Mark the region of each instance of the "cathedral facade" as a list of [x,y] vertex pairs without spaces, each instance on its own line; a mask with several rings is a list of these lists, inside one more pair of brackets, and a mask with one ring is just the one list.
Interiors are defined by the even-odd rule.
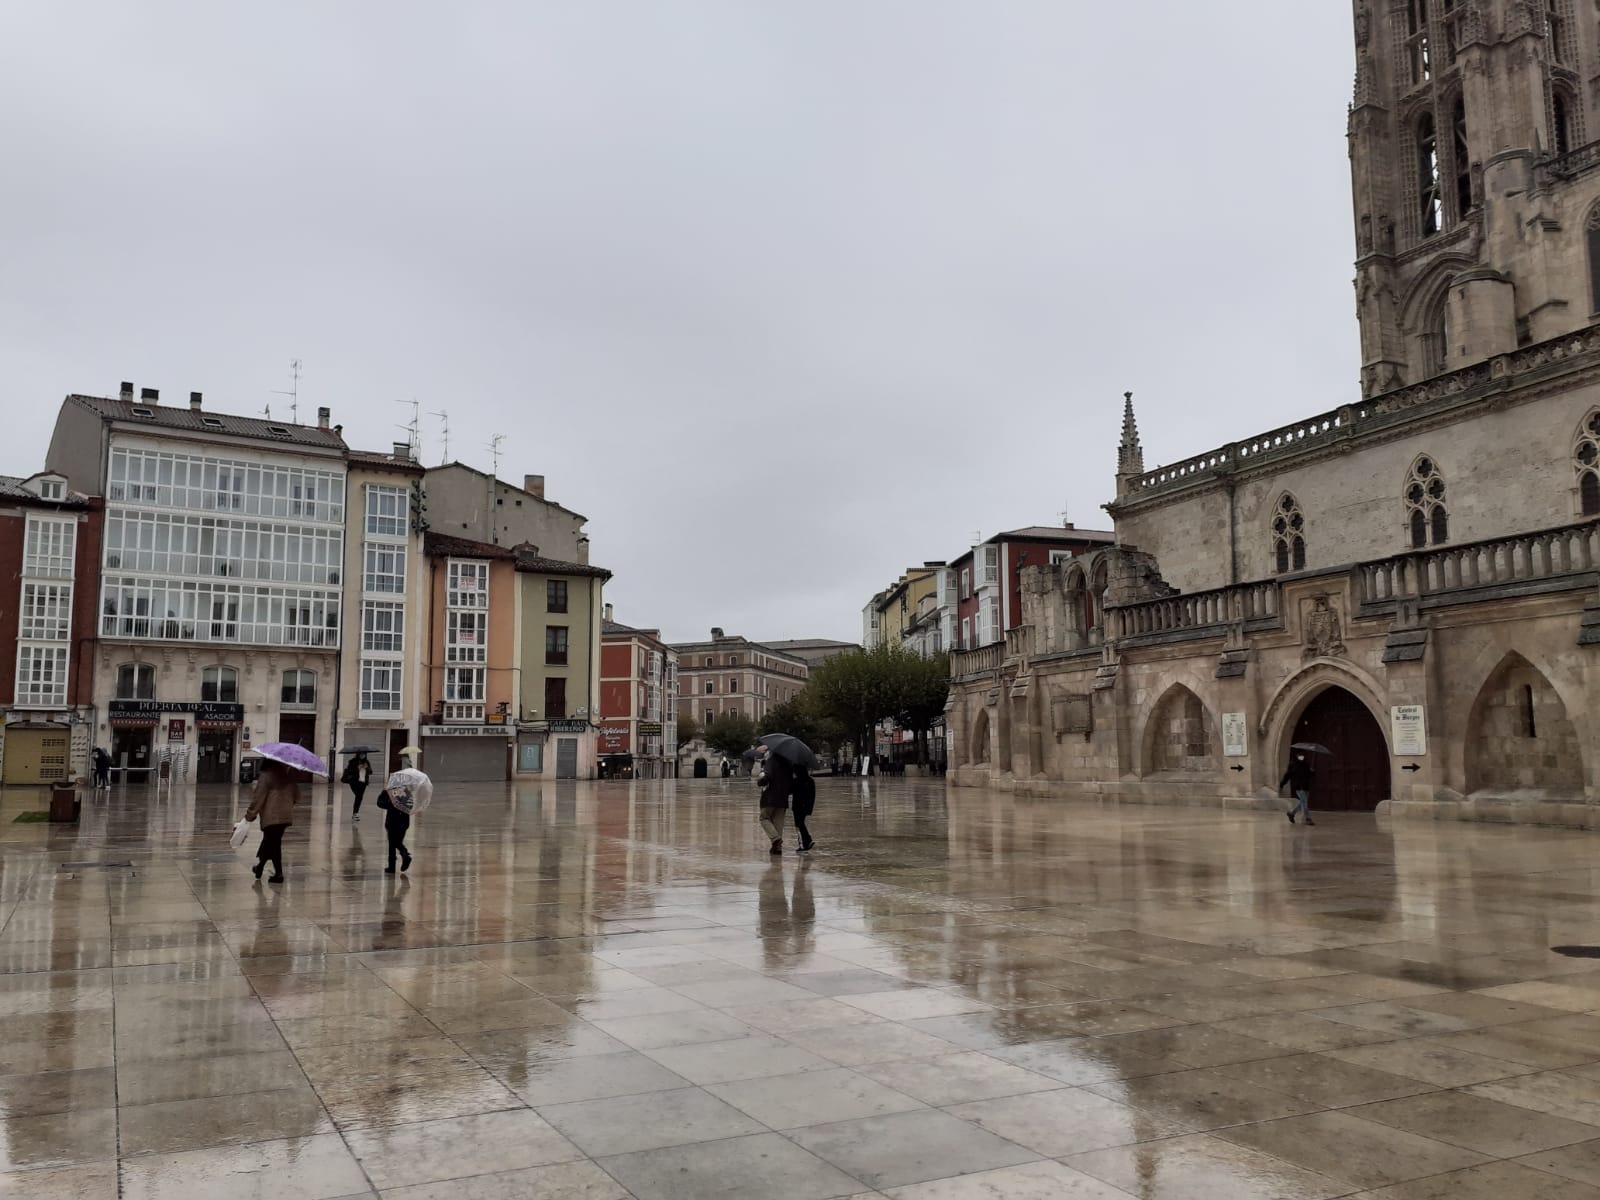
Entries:
[[1355,0],[1356,88],[1349,119],[1362,384],[1348,405],[1149,471],[1128,397],[1113,502],[1117,544],[1069,562],[1027,569],[1020,623],[1001,644],[955,655],[948,719],[952,780],[1037,794],[1098,795],[1126,800],[1272,807],[1292,745],[1314,745],[1319,778],[1312,806],[1416,816],[1600,826],[1600,540],[1600,139],[1595,80],[1600,77],[1600,21],[1572,0]]

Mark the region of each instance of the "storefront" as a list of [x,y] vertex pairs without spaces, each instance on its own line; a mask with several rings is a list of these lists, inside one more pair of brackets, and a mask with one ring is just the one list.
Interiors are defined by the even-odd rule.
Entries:
[[435,783],[458,782],[503,782],[507,780],[512,731],[504,725],[423,725],[420,730],[423,768]]
[[[518,727],[516,735],[515,764],[517,776],[560,780],[595,779],[599,771],[603,730],[582,719],[564,719],[544,722],[529,722]],[[631,764],[631,755],[619,755],[615,761],[625,759]]]
[[243,748],[239,743],[243,728],[244,708],[238,703],[192,701],[112,700],[107,705],[114,779],[140,783],[161,756],[158,749],[170,753],[192,745],[195,749],[195,781],[201,783],[232,783]]

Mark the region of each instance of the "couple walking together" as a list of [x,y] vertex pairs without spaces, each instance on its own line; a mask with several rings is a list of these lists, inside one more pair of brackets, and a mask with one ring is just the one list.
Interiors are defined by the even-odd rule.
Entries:
[[761,768],[757,780],[760,791],[760,826],[771,842],[770,852],[773,856],[783,853],[781,825],[784,811],[792,807],[794,823],[800,837],[798,851],[804,853],[812,850],[815,844],[808,830],[806,822],[814,807],[816,786],[806,767],[793,764],[764,745],[756,747],[761,757]]

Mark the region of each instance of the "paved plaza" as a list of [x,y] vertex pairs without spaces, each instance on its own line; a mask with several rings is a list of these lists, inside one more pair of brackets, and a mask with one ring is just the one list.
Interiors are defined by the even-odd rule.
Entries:
[[383,876],[380,813],[352,826],[345,803],[319,788],[286,841],[287,884],[257,886],[226,833],[243,800],[230,788],[96,799],[77,828],[13,823],[43,795],[15,788],[0,795],[0,1196],[55,1200],[667,1198],[1210,1200],[1600,1199],[1600,963],[1580,952],[1600,944],[1600,836],[1568,831],[1396,822],[1330,814],[1309,830],[1270,814],[1031,801],[916,782],[821,781],[814,860],[766,855],[748,782],[446,786],[415,826],[410,876]]

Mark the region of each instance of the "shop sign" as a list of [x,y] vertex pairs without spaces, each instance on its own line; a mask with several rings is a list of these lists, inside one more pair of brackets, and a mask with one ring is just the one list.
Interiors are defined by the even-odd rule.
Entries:
[[113,719],[144,718],[153,720],[168,714],[192,714],[197,722],[211,722],[230,725],[243,724],[243,705],[239,703],[188,701],[113,700],[108,702],[108,716]]
[[486,725],[425,725],[420,728],[420,737],[508,737],[508,730],[503,726]]
[[590,727],[586,720],[564,720],[551,720],[548,724],[551,732],[564,733],[587,733]]
[[186,735],[186,723],[184,719],[176,718],[168,720],[168,742],[184,742]]
[[601,727],[599,742],[600,753],[608,754],[625,753],[629,748],[629,729],[626,721],[619,724],[607,724]]
[[660,736],[663,732],[663,727],[661,723],[657,722],[640,722],[638,726],[639,733],[643,736]]

